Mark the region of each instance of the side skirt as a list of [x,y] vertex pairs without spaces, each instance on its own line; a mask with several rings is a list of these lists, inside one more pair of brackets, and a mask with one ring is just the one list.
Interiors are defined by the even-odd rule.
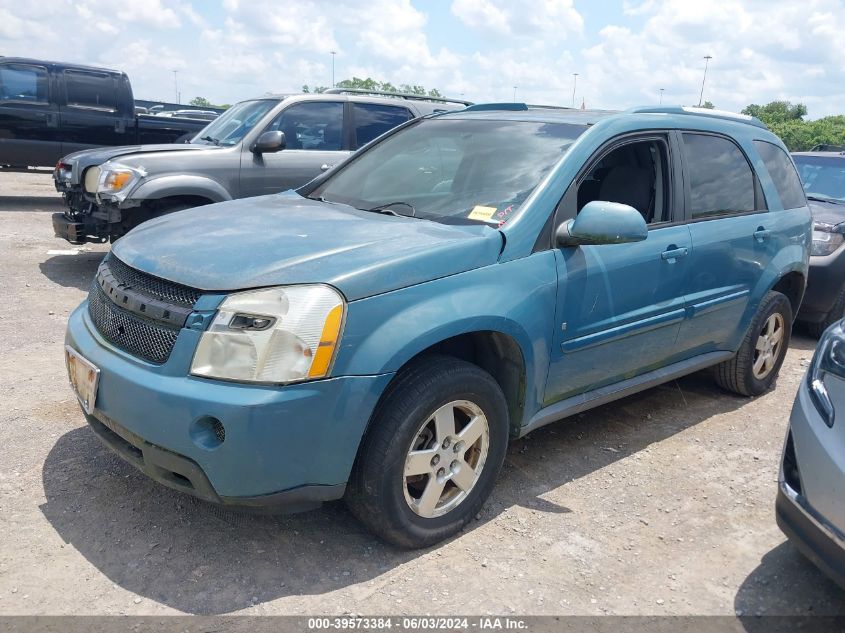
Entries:
[[538,411],[520,431],[519,437],[523,437],[530,432],[542,426],[587,410],[656,386],[683,376],[720,363],[733,357],[733,352],[726,351],[722,352],[710,352],[663,367],[626,380],[576,395],[553,404]]

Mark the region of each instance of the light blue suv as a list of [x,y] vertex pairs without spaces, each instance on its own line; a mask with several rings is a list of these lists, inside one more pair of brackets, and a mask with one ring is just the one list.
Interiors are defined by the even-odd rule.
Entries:
[[[90,425],[105,443],[152,478],[171,487],[223,505],[304,508],[344,497],[355,515],[383,539],[404,547],[424,547],[456,533],[480,510],[503,464],[508,440],[551,422],[709,366],[722,386],[743,395],[758,395],[771,386],[782,363],[807,276],[811,220],[795,169],[781,142],[755,118],[676,107],[642,108],[619,113],[490,104],[414,120],[375,140],[342,164],[299,190],[183,211],[142,225],[116,244],[99,269],[88,299],[70,317],[66,341],[68,371]],[[801,206],[784,208],[798,194]]]

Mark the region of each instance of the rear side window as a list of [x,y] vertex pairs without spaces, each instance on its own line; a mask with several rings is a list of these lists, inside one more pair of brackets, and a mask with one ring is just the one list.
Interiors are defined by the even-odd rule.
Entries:
[[46,69],[41,67],[15,64],[0,65],[0,102],[8,101],[19,102],[48,103],[48,85]]
[[88,109],[92,109],[112,112],[117,110],[117,91],[113,75],[109,74],[83,71],[68,70],[64,73],[68,106]]
[[393,106],[375,104],[353,103],[355,126],[357,137],[357,146],[360,147],[400,124],[412,118],[410,111],[405,108]]
[[755,211],[755,177],[750,165],[741,150],[730,140],[720,137],[702,134],[683,133],[685,161],[690,187],[691,214],[693,219]]
[[754,141],[755,146],[759,153],[776,187],[784,209],[791,209],[805,206],[807,203],[801,182],[791,160],[781,148],[771,143],[763,141]]

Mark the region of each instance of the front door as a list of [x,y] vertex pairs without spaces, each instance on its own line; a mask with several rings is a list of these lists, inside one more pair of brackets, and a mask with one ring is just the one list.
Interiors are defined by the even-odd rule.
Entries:
[[53,166],[61,156],[58,132],[58,114],[54,95],[50,89],[50,80],[47,68],[36,64],[0,63],[0,165],[7,164],[20,167],[33,166]]
[[676,351],[676,341],[685,313],[685,292],[688,279],[691,244],[689,229],[682,221],[682,199],[675,157],[668,135],[656,134],[645,138],[631,139],[602,153],[578,184],[577,205],[579,209],[592,200],[603,200],[628,204],[642,213],[649,227],[648,239],[638,243],[579,246],[560,248],[556,252],[559,286],[550,366],[545,397],[545,405],[638,375],[671,361]]
[[63,155],[82,150],[105,146],[114,146],[126,144],[130,138],[134,123],[134,113],[125,112],[127,105],[120,97],[122,93],[119,76],[112,73],[84,70],[68,69],[63,72],[65,99],[61,107],[62,147]]
[[241,156],[240,195],[244,197],[271,194],[301,186],[342,160],[350,153],[344,122],[344,103],[340,101],[298,102],[284,109],[262,132],[279,130],[285,134],[286,148],[274,153],[254,154],[245,143]]

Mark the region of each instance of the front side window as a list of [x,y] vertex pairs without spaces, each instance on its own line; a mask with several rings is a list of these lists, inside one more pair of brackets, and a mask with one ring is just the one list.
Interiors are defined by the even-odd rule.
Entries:
[[807,197],[835,202],[845,202],[845,157],[833,156],[823,156],[801,155],[793,155],[803,187],[806,192]]
[[589,202],[598,200],[627,204],[640,212],[649,225],[672,220],[671,209],[668,202],[669,197],[668,154],[665,141],[655,140],[644,140],[626,144],[613,150],[601,158],[589,171],[578,186],[578,212]]
[[691,214],[693,219],[747,212],[753,212],[755,208],[755,177],[750,165],[741,150],[732,141],[718,136],[690,133],[683,133],[683,142],[687,174],[690,185]]
[[67,106],[113,112],[117,110],[117,93],[114,78],[111,74],[82,71],[67,70],[64,74],[66,87]]
[[48,103],[48,78],[46,69],[41,67],[16,64],[0,65],[0,102]]
[[352,103],[358,147],[370,142],[382,134],[412,118],[410,111],[402,107],[376,104]]
[[281,112],[277,117],[266,130],[271,131],[279,130],[285,134],[285,149],[336,151],[342,150],[343,138],[343,102],[310,102],[292,105]]
[[223,146],[233,146],[240,142],[243,138],[279,101],[271,99],[263,99],[240,102],[229,108],[201,131],[191,142],[203,144],[211,144]]
[[784,209],[791,209],[806,206],[806,199],[802,185],[795,168],[784,150],[774,144],[763,141],[754,141],[755,146],[763,161],[776,187]]
[[588,128],[583,125],[532,121],[445,119],[423,119],[371,147],[337,170],[308,195],[347,204],[363,209],[386,207],[397,213],[452,223],[469,223],[482,222],[498,224],[513,219],[522,204],[544,177],[564,155],[575,139]]

